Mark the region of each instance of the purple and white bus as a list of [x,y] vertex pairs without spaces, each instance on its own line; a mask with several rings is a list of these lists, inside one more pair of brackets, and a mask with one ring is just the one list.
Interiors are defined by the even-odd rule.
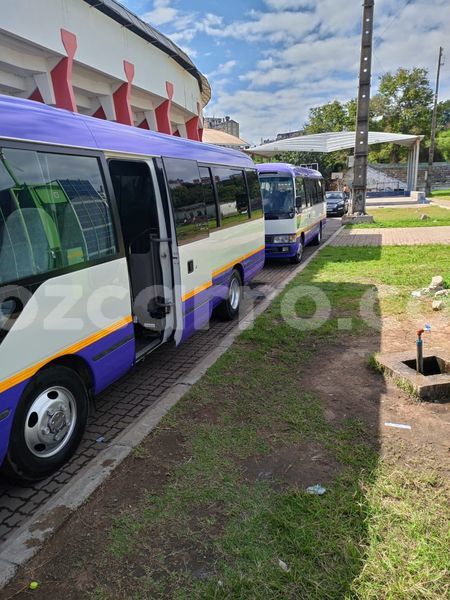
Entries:
[[76,114],[23,99],[0,96],[0,463],[6,476],[31,480],[43,478],[59,468],[75,450],[84,432],[90,400],[166,340],[177,344],[208,323],[214,308],[227,320],[238,315],[243,288],[264,266],[264,225],[260,189],[256,168],[246,154]]
[[326,203],[324,195],[325,188],[323,178],[319,171],[284,163],[266,163],[257,165],[262,190],[265,222],[265,236],[266,258],[287,258],[294,263],[301,263],[304,247],[308,244],[320,244],[322,237],[322,232],[326,222]]

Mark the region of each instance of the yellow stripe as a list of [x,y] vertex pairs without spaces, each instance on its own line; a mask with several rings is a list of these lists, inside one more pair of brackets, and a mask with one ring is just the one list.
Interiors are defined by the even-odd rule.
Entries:
[[[263,250],[264,250],[265,246],[263,245],[255,250],[248,253],[230,262],[216,270],[212,274],[213,278],[233,267],[236,264],[254,255]],[[212,280],[211,280],[198,287],[187,293],[182,296],[182,300],[183,302],[191,298],[197,294],[212,286]]]
[[189,299],[195,295],[206,289],[207,289],[212,286],[212,281],[210,281],[196,288],[182,296],[182,300],[183,302]]
[[212,273],[213,278],[218,275],[226,271],[234,266],[235,264],[240,262],[250,257],[263,250],[264,250],[265,246],[263,245],[255,250],[248,253],[242,256],[237,259],[230,262],[216,270]]
[[73,354],[78,352],[86,347],[129,324],[132,320],[131,314],[112,325],[89,336],[83,340],[74,344],[38,363],[1,382],[0,383],[0,393],[20,383],[33,376],[38,371],[47,364],[60,357],[69,354]]

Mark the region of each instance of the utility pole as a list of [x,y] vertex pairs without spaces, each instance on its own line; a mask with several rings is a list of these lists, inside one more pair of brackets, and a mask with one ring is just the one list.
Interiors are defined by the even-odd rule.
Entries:
[[363,9],[359,81],[354,158],[354,169],[352,203],[352,213],[354,217],[365,214],[365,209],[367,178],[369,109],[370,97],[373,29],[374,7],[374,0],[364,0]]
[[440,70],[444,63],[443,60],[443,48],[439,47],[439,54],[436,79],[436,84],[434,98],[434,103],[432,117],[431,132],[428,162],[426,177],[426,196],[430,196],[432,185],[432,175],[434,155],[436,131],[437,113],[438,94],[439,90]]

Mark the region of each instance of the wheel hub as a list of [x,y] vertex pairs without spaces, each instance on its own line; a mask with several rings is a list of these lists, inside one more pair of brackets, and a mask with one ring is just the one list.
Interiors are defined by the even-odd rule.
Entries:
[[56,386],[46,390],[38,395],[30,407],[25,424],[24,435],[27,448],[36,456],[43,458],[48,458],[58,453],[68,442],[75,427],[76,421],[76,403],[72,392],[66,388]]

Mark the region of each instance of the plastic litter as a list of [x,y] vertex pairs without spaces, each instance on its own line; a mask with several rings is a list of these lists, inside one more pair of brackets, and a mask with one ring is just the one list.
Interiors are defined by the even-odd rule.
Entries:
[[99,436],[96,440],[97,443],[103,443],[105,440],[104,436]]
[[410,425],[406,424],[396,423],[389,422],[385,422],[384,425],[388,427],[410,430],[412,429]]
[[38,588],[39,587],[39,583],[36,581],[31,581],[29,585],[29,589],[32,590],[34,590]]
[[309,486],[306,490],[307,493],[315,495],[322,495],[326,492],[326,488],[323,487],[318,484],[317,484],[313,486]]
[[424,331],[430,332],[431,330],[431,325],[429,324],[425,324],[424,327]]
[[416,291],[412,291],[411,294],[412,297],[420,298],[422,294],[422,290],[414,290]]
[[290,570],[290,569],[286,563],[280,559],[279,558],[278,563],[281,569],[285,572],[289,572]]

